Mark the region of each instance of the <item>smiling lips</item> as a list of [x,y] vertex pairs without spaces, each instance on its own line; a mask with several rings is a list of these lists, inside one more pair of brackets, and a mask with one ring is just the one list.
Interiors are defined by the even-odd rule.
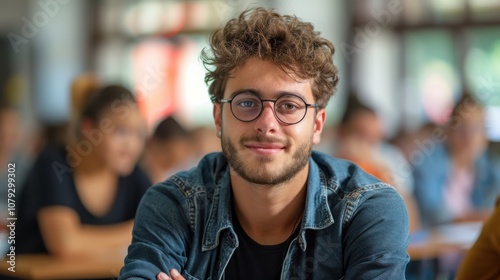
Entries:
[[272,143],[252,142],[248,142],[250,143],[245,143],[245,147],[252,151],[253,152],[262,155],[271,155],[276,154],[282,151],[285,147],[283,144],[277,143]]

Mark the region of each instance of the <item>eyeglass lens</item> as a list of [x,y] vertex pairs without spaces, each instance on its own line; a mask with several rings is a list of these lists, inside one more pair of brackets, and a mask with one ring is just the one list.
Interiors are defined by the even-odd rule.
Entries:
[[236,118],[242,121],[252,121],[258,117],[263,109],[263,102],[269,101],[274,103],[274,111],[279,120],[285,123],[296,123],[302,120],[305,115],[307,106],[304,100],[297,96],[293,95],[284,95],[275,100],[261,100],[259,97],[252,93],[240,93],[234,97],[231,103],[231,109]]

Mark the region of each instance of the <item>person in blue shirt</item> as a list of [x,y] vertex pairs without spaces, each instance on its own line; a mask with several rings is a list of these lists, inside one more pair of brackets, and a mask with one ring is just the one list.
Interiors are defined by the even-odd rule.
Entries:
[[407,213],[403,200],[391,186],[366,173],[355,164],[311,150],[319,141],[326,117],[325,108],[338,82],[337,70],[333,63],[334,45],[316,32],[310,23],[303,22],[294,16],[281,15],[272,10],[257,8],[243,12],[238,18],[230,20],[224,27],[213,32],[210,38],[211,50],[203,53],[202,58],[208,70],[206,78],[214,105],[213,114],[218,136],[221,140],[222,153],[212,153],[203,158],[196,168],[180,173],[150,188],[141,202],[136,217],[132,240],[119,279],[393,279],[404,279],[408,256],[406,251],[409,239],[409,225]]
[[453,109],[449,123],[444,128],[438,127],[433,130],[432,137],[418,141],[420,149],[413,152],[413,158],[415,185],[414,190],[423,225],[427,227],[432,227],[443,223],[470,221],[485,221],[492,211],[495,204],[495,199],[500,193],[500,167],[498,159],[488,149],[488,142],[484,123],[485,113],[481,103],[468,93],[464,93]]

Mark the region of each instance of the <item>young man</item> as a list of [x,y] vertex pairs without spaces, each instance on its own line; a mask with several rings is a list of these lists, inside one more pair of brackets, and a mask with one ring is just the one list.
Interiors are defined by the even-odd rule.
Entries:
[[272,11],[259,8],[245,12],[211,35],[211,52],[202,54],[209,71],[206,78],[214,105],[213,114],[223,152],[207,155],[195,169],[175,175],[168,180],[151,188],[145,196],[137,213],[133,238],[119,279],[395,279],[404,279],[406,265],[409,259],[406,250],[409,237],[407,212],[402,199],[392,187],[367,174],[353,164],[311,150],[319,142],[326,116],[325,107],[338,82],[337,71],[333,63],[334,46],[314,31],[313,26],[292,16],[282,16]]

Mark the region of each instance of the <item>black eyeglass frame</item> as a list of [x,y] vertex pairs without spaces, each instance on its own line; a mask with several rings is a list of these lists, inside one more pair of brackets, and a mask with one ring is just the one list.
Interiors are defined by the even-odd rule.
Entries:
[[[233,116],[237,119],[242,122],[251,122],[259,118],[262,113],[264,109],[264,102],[273,102],[273,113],[276,119],[285,124],[289,125],[293,125],[299,123],[304,119],[307,114],[308,107],[312,107],[316,109],[316,110],[321,107],[317,104],[308,103],[301,97],[297,95],[293,94],[286,94],[281,96],[274,100],[270,99],[261,99],[257,94],[253,93],[246,92],[237,93],[233,98],[229,99],[219,99],[219,103],[229,103]],[[282,98],[289,96],[299,98],[303,102],[305,106],[305,110],[303,116],[296,122],[292,122],[292,123],[284,121],[280,118],[276,112],[276,102]],[[233,110],[232,102],[235,98],[242,94],[252,94],[261,101],[260,113],[256,115],[256,117],[250,120],[243,120],[237,117]]]

